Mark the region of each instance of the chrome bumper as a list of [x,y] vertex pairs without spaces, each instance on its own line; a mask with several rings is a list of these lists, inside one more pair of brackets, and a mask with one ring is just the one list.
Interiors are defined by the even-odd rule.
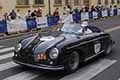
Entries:
[[14,62],[18,64],[24,65],[30,67],[43,69],[52,70],[63,70],[65,68],[62,66],[53,66],[40,64],[35,65],[33,64],[26,63],[18,61],[14,59],[13,60]]

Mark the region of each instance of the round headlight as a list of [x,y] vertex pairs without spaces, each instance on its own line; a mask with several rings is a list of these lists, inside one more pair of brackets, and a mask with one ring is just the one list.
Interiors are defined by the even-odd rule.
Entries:
[[53,50],[52,48],[49,54],[49,57],[52,59],[57,59],[59,54],[59,50],[57,48],[53,48]]
[[15,51],[18,52],[21,50],[22,46],[20,43],[15,47]]

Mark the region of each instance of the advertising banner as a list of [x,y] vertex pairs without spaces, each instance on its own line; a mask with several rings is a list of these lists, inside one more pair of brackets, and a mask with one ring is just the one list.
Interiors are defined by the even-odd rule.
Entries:
[[108,12],[107,10],[103,10],[102,13],[102,17],[107,17],[108,15],[107,11]]
[[27,30],[27,26],[26,21],[21,19],[16,19],[18,20],[12,20],[7,22],[7,29],[8,33],[12,33],[20,31],[24,31]]
[[89,13],[88,12],[84,12],[82,13],[81,14],[81,20],[88,20],[89,18]]
[[0,21],[0,33],[8,32],[7,31],[7,22],[5,21]]
[[97,19],[98,17],[98,13],[94,11],[93,14],[93,19]]
[[40,17],[36,19],[37,24],[37,28],[39,28],[48,27],[47,22],[47,17]]

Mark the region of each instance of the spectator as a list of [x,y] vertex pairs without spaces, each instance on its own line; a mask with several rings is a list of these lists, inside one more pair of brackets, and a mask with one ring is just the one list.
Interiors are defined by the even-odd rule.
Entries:
[[85,8],[81,8],[80,13],[84,11],[82,10]]
[[32,18],[36,18],[37,15],[36,14],[37,11],[35,9],[31,14],[31,15]]
[[53,16],[59,16],[59,8],[56,8],[53,14]]
[[43,9],[39,8],[38,9],[36,12],[36,16],[38,17],[42,17],[42,10]]
[[31,17],[31,10],[28,10],[28,11],[25,16],[27,18],[25,19],[30,19]]
[[98,13],[99,10],[99,6],[96,6],[95,8]]
[[17,13],[17,18],[20,19],[22,18],[19,12],[21,11],[18,9],[17,10],[16,15]]
[[114,9],[112,8],[114,7],[110,6],[110,10]]
[[79,13],[80,11],[78,7],[77,6],[74,10],[74,13]]
[[86,13],[87,12],[89,11],[89,7],[85,6],[87,7],[84,8]]
[[15,11],[13,10],[12,10],[9,15],[11,20],[12,20],[16,19],[17,15]]
[[65,6],[63,9],[63,15],[67,15],[68,14]]
[[114,12],[114,16],[118,15],[117,14],[117,6],[115,4],[113,11]]
[[95,7],[94,6],[93,4],[91,7],[91,12],[96,11]]
[[67,12],[70,14],[72,14],[72,8],[69,4],[67,7]]
[[9,17],[7,11],[3,16],[3,20],[7,20],[5,21],[9,20]]

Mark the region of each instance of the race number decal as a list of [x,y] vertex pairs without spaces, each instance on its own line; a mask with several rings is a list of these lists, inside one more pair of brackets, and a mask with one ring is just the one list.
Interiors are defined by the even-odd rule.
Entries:
[[101,44],[100,43],[96,43],[94,46],[94,50],[96,54],[100,52],[101,48]]

